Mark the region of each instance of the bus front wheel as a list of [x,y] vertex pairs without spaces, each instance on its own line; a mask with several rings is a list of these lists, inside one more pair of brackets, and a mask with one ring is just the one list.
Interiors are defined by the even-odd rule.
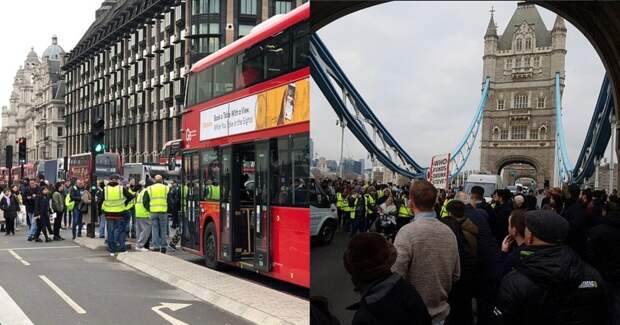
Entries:
[[212,222],[209,222],[206,227],[205,233],[204,248],[204,253],[205,265],[210,268],[216,270],[221,268],[221,264],[217,260],[217,239],[216,235],[215,226]]

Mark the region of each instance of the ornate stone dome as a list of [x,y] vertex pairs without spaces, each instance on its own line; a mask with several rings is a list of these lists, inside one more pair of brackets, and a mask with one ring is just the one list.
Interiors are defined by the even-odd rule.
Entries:
[[54,60],[58,60],[58,62],[65,53],[63,49],[58,44],[57,36],[55,35],[53,36],[52,37],[52,43],[43,53],[42,58],[45,59]]

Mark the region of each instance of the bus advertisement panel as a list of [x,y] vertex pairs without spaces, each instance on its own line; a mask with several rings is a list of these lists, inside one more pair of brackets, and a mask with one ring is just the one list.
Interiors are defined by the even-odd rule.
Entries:
[[247,269],[303,287],[310,287],[310,219],[308,187],[310,183],[309,128],[309,4],[306,3],[285,15],[273,17],[255,28],[249,34],[201,60],[193,66],[189,75],[186,92],[187,108],[183,114],[182,171],[182,245],[184,249],[203,256],[208,267],[216,269],[225,264]]

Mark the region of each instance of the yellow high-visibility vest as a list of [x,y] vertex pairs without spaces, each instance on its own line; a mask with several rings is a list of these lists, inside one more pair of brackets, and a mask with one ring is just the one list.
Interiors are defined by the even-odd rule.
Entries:
[[208,191],[207,198],[209,200],[215,200],[219,201],[220,199],[220,186],[218,185],[208,185],[207,187]]
[[123,190],[122,186],[118,185],[114,186],[107,185],[104,189],[104,200],[102,204],[102,209],[104,212],[119,213],[125,211],[125,198],[123,194]]
[[336,204],[337,208],[343,210],[343,198],[341,193],[339,192],[337,192],[336,195]]
[[403,199],[403,204],[400,205],[398,213],[398,217],[405,217],[407,218],[412,216],[413,215],[411,212],[405,199]]
[[167,212],[167,200],[168,188],[165,184],[157,183],[152,185],[147,188],[150,200],[149,207],[149,211],[152,213],[158,213]]
[[132,188],[128,188],[128,190],[133,196],[134,194],[134,198],[128,202],[126,206],[126,210],[130,210],[136,203],[135,192],[130,189]]
[[137,198],[135,204],[135,214],[136,218],[149,218],[150,216],[150,212],[144,207],[143,203],[143,199],[145,191],[146,190],[140,190],[138,193]]

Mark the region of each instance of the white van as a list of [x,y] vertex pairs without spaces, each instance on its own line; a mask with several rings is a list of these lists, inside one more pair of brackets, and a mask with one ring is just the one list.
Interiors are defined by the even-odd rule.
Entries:
[[471,193],[471,189],[475,186],[481,186],[484,190],[484,196],[486,201],[489,202],[491,201],[491,196],[496,190],[505,188],[502,182],[501,176],[492,174],[470,174],[465,183],[463,191],[467,193]]
[[311,184],[310,193],[311,238],[321,244],[326,245],[330,244],[334,237],[338,223],[338,219],[336,207],[329,199],[328,195],[323,190],[319,184],[314,182]]

